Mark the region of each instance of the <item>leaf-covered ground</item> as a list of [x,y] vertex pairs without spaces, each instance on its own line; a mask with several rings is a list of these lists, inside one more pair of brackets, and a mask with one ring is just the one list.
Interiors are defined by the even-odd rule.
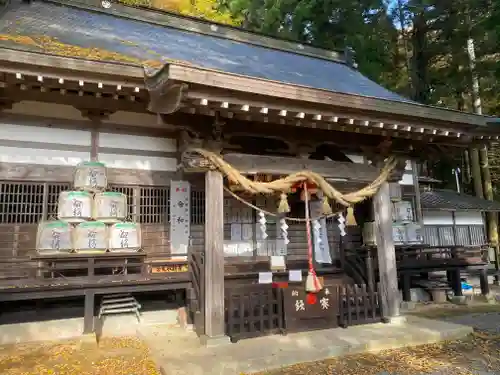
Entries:
[[[500,336],[496,333],[500,323],[500,306],[483,306],[478,308],[456,307],[451,305],[444,308],[430,306],[423,309],[418,315],[449,321],[462,320],[466,317],[472,318],[482,330],[464,340],[397,350],[388,350],[373,354],[356,355],[310,363],[305,363],[258,375],[405,375],[430,374],[435,375],[487,375],[500,374]],[[80,374],[91,375],[160,375],[147,347],[143,342],[135,338],[109,338],[101,340],[98,346],[78,341],[67,341],[55,343],[43,343],[12,345],[0,347],[0,375],[74,375]],[[485,327],[489,324],[492,328]]]
[[160,375],[155,364],[150,357],[149,351],[146,345],[136,338],[112,338],[100,340],[99,346],[77,341],[65,341],[57,343],[40,343],[13,345],[0,347],[0,375],[6,375],[127,375]]
[[471,337],[465,340],[433,345],[425,345],[417,347],[399,350],[389,350],[373,354],[356,355],[312,363],[306,363],[260,374],[261,375],[338,375],[418,375],[422,374],[445,375],[473,375],[500,374],[500,340],[488,340],[475,337]]
[[366,354],[349,356],[310,363],[304,363],[273,371],[259,374],[258,375],[391,375],[419,375],[423,374],[442,375],[500,375],[500,336],[497,331],[500,326],[500,305],[482,305],[470,307],[449,304],[441,305],[430,304],[422,307],[415,315],[435,319],[461,323],[465,321],[479,329],[474,334],[463,340],[396,350],[388,350],[372,354]]

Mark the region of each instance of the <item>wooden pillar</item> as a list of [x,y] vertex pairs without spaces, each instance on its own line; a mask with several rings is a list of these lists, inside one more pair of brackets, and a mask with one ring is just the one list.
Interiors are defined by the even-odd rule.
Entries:
[[205,307],[205,338],[209,340],[211,339],[224,337],[225,332],[224,315],[224,251],[223,247],[224,241],[223,212],[223,175],[218,171],[209,170],[205,176],[206,201],[205,210],[205,260],[204,287],[205,293],[204,297]]
[[397,274],[395,250],[392,233],[392,221],[391,204],[389,190],[389,183],[385,182],[380,187],[373,199],[374,209],[374,216],[376,228],[376,238],[380,280],[380,287],[382,310],[384,318],[389,319],[396,318],[400,316],[398,281]]
[[455,211],[453,211],[451,212],[452,218],[452,231],[453,235],[454,243],[455,246],[460,245],[464,245],[462,244],[458,244],[457,228],[456,223],[456,215]]
[[479,158],[479,152],[476,147],[472,147],[469,151],[470,157],[471,173],[472,173],[474,188],[475,195],[480,198],[484,198],[483,191],[481,173]]
[[90,334],[94,332],[94,324],[95,296],[94,292],[90,291],[91,290],[86,290],[84,294],[85,297],[84,302],[84,321],[83,334]]
[[417,161],[413,160],[412,159],[411,163],[413,182],[415,193],[415,214],[416,222],[417,222],[421,225],[423,225],[423,218],[421,202],[421,195],[418,177],[419,177]]
[[[495,250],[495,268],[498,274],[500,264],[499,244],[498,227],[498,217],[496,212],[487,212],[488,240]],[[488,151],[486,145],[481,145],[479,152],[479,156],[482,175],[484,184],[483,186],[485,199],[492,201],[493,199],[493,191],[489,166],[488,155]],[[495,284],[499,284],[499,279],[497,275],[495,278]]]

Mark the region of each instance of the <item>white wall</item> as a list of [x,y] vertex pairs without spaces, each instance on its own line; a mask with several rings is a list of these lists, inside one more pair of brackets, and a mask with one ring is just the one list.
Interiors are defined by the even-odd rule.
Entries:
[[84,130],[62,129],[45,126],[34,126],[18,125],[10,123],[0,123],[0,162],[60,166],[73,166],[81,162],[90,158],[90,151],[91,139],[90,132]]
[[364,157],[363,155],[351,154],[347,154],[344,156],[347,156],[353,163],[362,164],[364,163]]
[[[423,210],[423,221],[424,225],[452,225],[453,221],[451,212],[425,210]],[[484,223],[483,218],[480,212],[456,212],[455,215],[457,225],[483,225]]]
[[[90,121],[82,116],[80,111],[70,106],[46,103],[25,101],[14,104],[12,109],[5,111],[9,117],[3,124],[0,120],[0,163],[15,163],[57,166],[74,166],[83,161],[90,160],[91,140]],[[174,154],[177,150],[177,139],[117,133],[112,133],[108,131],[98,134],[98,159],[109,168],[172,172],[177,170],[177,158]],[[134,132],[147,132],[147,128],[158,128],[160,125],[155,115],[118,111],[102,122],[114,126],[123,133],[123,127],[135,127]]]
[[177,167],[177,159],[171,155],[167,157],[166,153],[173,153],[177,151],[176,139],[109,133],[101,133],[99,135],[99,146],[98,150],[99,160],[111,168],[126,169],[152,170],[159,171],[176,171]]
[[484,223],[483,217],[481,213],[482,212],[456,212],[455,216],[457,225],[483,225]]

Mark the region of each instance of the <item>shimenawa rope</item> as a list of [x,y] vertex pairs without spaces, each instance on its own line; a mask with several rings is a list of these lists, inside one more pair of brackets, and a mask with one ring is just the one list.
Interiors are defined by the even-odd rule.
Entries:
[[199,148],[194,148],[187,151],[196,153],[202,156],[227,177],[231,183],[239,185],[246,191],[253,194],[267,194],[286,193],[291,191],[293,187],[302,182],[308,181],[316,185],[323,193],[327,197],[335,201],[344,206],[348,207],[365,199],[374,195],[382,183],[385,182],[396,165],[396,160],[392,157],[387,160],[378,177],[364,188],[354,192],[343,194],[336,189],[320,175],[314,172],[305,170],[294,173],[282,178],[269,182],[261,182],[250,180],[231,165],[223,160],[221,156],[207,150]]

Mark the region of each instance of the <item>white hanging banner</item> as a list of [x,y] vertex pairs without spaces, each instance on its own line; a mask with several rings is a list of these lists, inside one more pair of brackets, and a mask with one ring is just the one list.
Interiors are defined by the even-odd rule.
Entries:
[[[321,263],[332,264],[332,260],[329,247],[327,232],[326,220],[324,217],[319,220],[313,220],[311,224],[314,234],[313,242],[314,248],[314,253],[316,262]],[[322,201],[320,200],[310,201],[309,205],[312,218],[322,216]]]
[[174,255],[187,256],[190,234],[190,186],[189,182],[183,181],[171,181],[170,190],[170,231],[171,253]]

